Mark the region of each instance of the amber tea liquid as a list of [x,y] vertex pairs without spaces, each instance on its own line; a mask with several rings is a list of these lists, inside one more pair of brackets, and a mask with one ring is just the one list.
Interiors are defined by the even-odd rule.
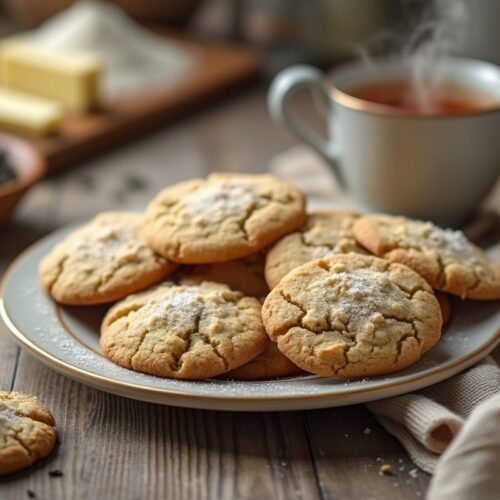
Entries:
[[485,110],[499,104],[492,96],[486,95],[479,91],[453,84],[429,85],[418,88],[408,81],[388,81],[361,85],[350,90],[349,94],[362,100],[417,114],[428,115],[449,115],[473,113]]

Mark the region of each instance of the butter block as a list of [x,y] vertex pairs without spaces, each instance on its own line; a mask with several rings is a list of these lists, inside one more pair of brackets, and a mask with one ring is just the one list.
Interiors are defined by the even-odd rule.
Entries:
[[44,98],[39,97],[9,89],[0,88],[0,124],[15,131],[26,132],[39,136],[48,135],[56,130],[64,114],[64,108],[59,102]]
[[102,63],[100,57],[94,54],[43,49],[37,47],[26,41],[17,41],[4,41],[0,46],[0,61],[2,80],[3,85],[9,88],[56,100],[62,103],[66,110],[71,113],[84,113],[97,107],[99,99],[99,82],[102,71]]

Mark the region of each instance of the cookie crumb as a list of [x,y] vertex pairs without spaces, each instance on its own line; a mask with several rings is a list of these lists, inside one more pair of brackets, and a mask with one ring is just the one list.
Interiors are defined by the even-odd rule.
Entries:
[[52,470],[48,473],[50,477],[62,477],[64,475],[62,471],[58,469],[54,470]]
[[27,492],[27,496],[30,498],[36,498],[36,493],[32,490],[28,489]]
[[380,473],[384,475],[392,475],[394,474],[394,470],[392,466],[389,464],[382,464],[380,468]]

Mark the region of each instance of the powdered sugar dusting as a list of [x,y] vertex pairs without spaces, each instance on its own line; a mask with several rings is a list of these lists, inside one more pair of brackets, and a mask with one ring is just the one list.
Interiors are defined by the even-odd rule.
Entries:
[[451,250],[460,253],[467,252],[471,252],[471,246],[464,234],[460,231],[456,231],[449,229],[444,229],[436,228],[438,233],[441,238],[450,249]]
[[0,401],[0,424],[6,424],[10,426],[20,424],[25,417],[19,415],[2,401]]
[[378,316],[382,319],[380,311],[386,309],[387,303],[387,298],[389,293],[403,293],[387,279],[382,277],[378,279],[374,277],[374,273],[364,269],[360,269],[355,272],[340,272],[327,279],[334,280],[338,294],[337,300],[335,302],[335,316],[340,317],[342,322],[355,321],[371,318],[376,321]]
[[[113,257],[117,259],[130,260],[137,256],[141,246],[141,240],[138,236],[134,226],[128,222],[124,223],[116,222],[108,222],[100,225],[92,224],[83,228],[72,236],[67,243],[67,254],[77,253],[96,258],[108,258]],[[146,248],[145,242],[142,246]]]
[[203,299],[198,289],[194,288],[185,288],[154,299],[146,306],[145,316],[149,317],[149,321],[165,318],[174,312],[186,318],[191,318],[200,313],[203,305]]
[[258,196],[249,189],[249,187],[239,183],[229,183],[225,184],[216,184],[204,186],[194,194],[185,199],[185,208],[194,216],[204,219],[205,217],[213,220],[213,216],[225,217],[233,215],[240,215],[245,213],[255,205],[258,200]]
[[432,229],[427,234],[428,240],[438,247],[445,247],[445,248],[455,252],[462,253],[469,250],[470,245],[461,231],[456,231],[449,229],[443,229],[436,226],[432,225]]
[[189,288],[181,290],[175,292],[177,293],[171,295],[168,300],[168,304],[176,308],[183,308],[192,307],[196,308],[201,302],[202,298],[199,292],[196,288]]
[[420,229],[420,236],[424,237],[428,246],[437,250],[446,258],[452,258],[457,256],[462,260],[469,262],[471,264],[478,264],[477,251],[461,231],[457,231],[450,229],[443,229],[427,221]]

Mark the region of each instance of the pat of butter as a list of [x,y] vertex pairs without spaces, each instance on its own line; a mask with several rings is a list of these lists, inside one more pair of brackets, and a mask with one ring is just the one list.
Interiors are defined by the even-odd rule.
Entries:
[[98,105],[100,76],[102,72],[102,65],[101,60],[96,54],[50,50],[38,48],[27,41],[15,39],[3,42],[0,47],[0,60],[3,85],[13,89],[56,100],[62,103],[67,111],[73,113],[85,113]]
[[27,94],[9,89],[0,88],[0,124],[15,131],[27,132],[40,136],[47,135],[55,131],[64,113],[63,106],[56,101]]

